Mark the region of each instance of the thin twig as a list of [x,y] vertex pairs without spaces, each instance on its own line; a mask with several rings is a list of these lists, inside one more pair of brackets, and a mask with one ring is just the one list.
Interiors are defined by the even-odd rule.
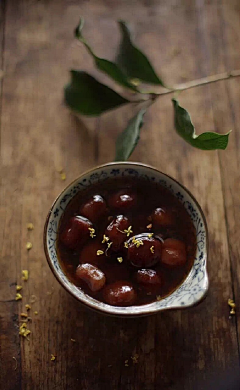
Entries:
[[204,85],[209,84],[223,80],[226,80],[231,78],[240,77],[240,70],[234,70],[230,72],[225,72],[220,74],[209,76],[196,80],[190,81],[186,83],[180,84],[174,87],[170,90],[165,91],[158,93],[148,91],[144,92],[152,95],[154,95],[156,99],[158,96],[170,94],[174,92],[187,90],[193,88]]

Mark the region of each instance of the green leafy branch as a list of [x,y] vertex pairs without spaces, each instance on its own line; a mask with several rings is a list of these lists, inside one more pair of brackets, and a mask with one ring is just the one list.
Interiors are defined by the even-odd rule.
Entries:
[[[116,155],[115,160],[119,161],[123,161],[128,159],[135,148],[140,137],[140,130],[143,124],[144,115],[148,107],[156,101],[160,96],[181,91],[222,80],[240,76],[240,71],[234,71],[208,77],[183,84],[175,88],[169,88],[157,74],[145,54],[136,47],[132,41],[130,31],[126,23],[122,21],[118,22],[121,34],[121,42],[115,62],[110,61],[106,59],[98,57],[94,52],[84,37],[82,33],[84,23],[82,18],[75,30],[75,36],[86,48],[88,52],[93,58],[96,68],[103,72],[118,84],[131,91],[134,95],[142,97],[137,100],[132,99],[130,100],[122,96],[108,86],[101,83],[85,71],[71,70],[71,81],[65,88],[65,102],[71,109],[78,113],[89,116],[96,116],[100,115],[106,111],[122,106],[120,105],[135,103],[144,103],[145,108],[140,108],[138,112],[129,122],[127,126],[124,130],[118,137],[116,143]],[[230,132],[226,134],[220,134],[213,132],[205,132],[197,136],[189,114],[186,109],[180,106],[177,100],[173,97],[174,119],[175,129],[180,136],[187,142],[193,146],[200,149],[207,150],[226,149]],[[158,93],[141,89],[141,83],[156,85],[165,89]]]

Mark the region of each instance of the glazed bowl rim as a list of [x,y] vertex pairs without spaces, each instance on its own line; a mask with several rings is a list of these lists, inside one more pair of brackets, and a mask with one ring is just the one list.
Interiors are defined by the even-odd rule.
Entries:
[[[140,167],[149,169],[166,177],[175,182],[178,186],[184,190],[193,201],[197,207],[203,221],[204,227],[206,234],[205,256],[207,264],[209,242],[208,235],[208,229],[206,219],[202,209],[198,202],[189,190],[175,179],[169,175],[150,165],[136,162],[119,161],[121,162],[110,162],[96,166],[84,172],[64,188],[54,200],[46,218],[43,235],[43,242],[45,254],[47,260],[50,268],[58,282],[77,300],[86,306],[96,311],[110,315],[124,317],[134,317],[154,314],[160,311],[178,309],[186,309],[196,305],[204,299],[208,290],[209,282],[208,274],[206,264],[204,269],[205,273],[204,277],[205,283],[205,290],[200,299],[198,299],[187,305],[181,306],[179,304],[175,306],[164,307],[155,308],[147,310],[139,310],[144,309],[151,304],[124,307],[124,311],[120,313],[115,310],[120,308],[105,304],[109,309],[105,309],[99,305],[103,302],[98,301],[94,298],[94,302],[91,302],[92,297],[90,297],[86,294],[84,294],[86,300],[82,300],[79,296],[76,296],[72,288],[67,285],[54,267],[49,255],[47,243],[48,224],[53,210],[59,199],[76,183],[84,177],[102,168],[121,166],[129,166],[135,168]],[[187,277],[177,288],[177,289],[184,284],[191,274],[192,267]],[[130,312],[132,307],[140,309],[136,312],[132,313]],[[173,294],[175,290],[168,296]]]

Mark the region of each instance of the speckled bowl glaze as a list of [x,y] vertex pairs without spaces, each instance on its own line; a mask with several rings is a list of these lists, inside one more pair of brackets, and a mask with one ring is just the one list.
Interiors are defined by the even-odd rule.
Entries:
[[[50,267],[53,273],[62,286],[72,295],[82,303],[93,309],[106,314],[125,317],[132,317],[152,314],[169,309],[183,309],[194,305],[200,302],[205,296],[208,289],[208,277],[206,264],[207,262],[208,242],[207,225],[204,215],[199,205],[190,192],[175,180],[167,175],[152,167],[139,163],[122,162],[118,163],[110,163],[95,168],[83,174],[67,187],[63,191],[54,202],[50,210],[46,220],[44,232],[44,243],[45,253]],[[60,220],[68,204],[75,195],[94,183],[110,178],[121,177],[144,177],[146,180],[158,182],[172,192],[184,206],[189,214],[196,229],[197,239],[197,244],[196,255],[193,266],[188,276],[185,280],[173,293],[161,300],[148,304],[140,306],[120,307],[112,306],[98,301],[84,293],[82,290],[70,282],[62,270],[58,258],[56,247],[58,227]]]

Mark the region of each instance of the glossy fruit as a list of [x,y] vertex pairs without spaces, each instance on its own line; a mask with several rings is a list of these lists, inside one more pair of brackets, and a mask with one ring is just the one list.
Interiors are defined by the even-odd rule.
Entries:
[[130,190],[125,189],[127,190],[122,190],[110,196],[108,202],[110,208],[113,209],[117,210],[120,212],[126,212],[130,210],[133,210],[137,205],[137,194]]
[[104,299],[108,304],[116,306],[128,306],[133,305],[136,300],[137,296],[137,295],[131,283],[124,281],[118,281],[116,282],[111,284],[106,287],[105,288],[103,292]]
[[98,195],[94,195],[88,202],[81,206],[80,210],[80,214],[85,217],[87,218],[94,223],[95,223],[105,216],[107,213],[107,206],[105,201],[102,196]]
[[161,284],[161,278],[157,271],[152,269],[140,269],[142,270],[138,270],[136,276],[136,280],[139,284],[148,285],[155,285],[160,286]]
[[[106,259],[105,253],[106,247],[107,246],[100,241],[102,240],[97,239],[95,240],[90,240],[83,248],[80,253],[79,259],[79,263],[81,264],[85,263],[89,263],[93,265],[100,266],[101,266],[105,263]],[[104,252],[104,253],[100,255],[97,255],[97,251],[99,251],[100,250]]]
[[127,236],[127,234],[123,231],[128,229],[130,225],[129,219],[128,218],[123,216],[124,215],[119,215],[109,224],[105,232],[105,236],[109,237],[109,242],[112,242],[111,249],[111,250],[116,251],[118,251],[123,248],[124,241],[126,240]]
[[166,208],[156,208],[152,214],[151,217],[154,229],[155,228],[167,227],[173,225],[175,222],[175,218],[172,212]]
[[185,243],[177,239],[169,238],[164,241],[164,242],[162,250],[162,260],[161,258],[162,263],[168,266],[180,266],[185,264],[187,260],[186,248]]
[[106,279],[104,274],[100,269],[93,265],[88,263],[83,264],[79,265],[76,271],[75,277],[83,281],[87,284],[91,291],[95,292],[100,290],[104,285],[106,281]]
[[133,237],[128,241],[128,246],[127,255],[128,259],[131,263],[133,265],[140,268],[147,268],[152,266],[158,263],[161,259],[162,245],[161,241],[153,237],[146,233],[140,234]]
[[77,249],[81,247],[87,240],[90,236],[90,233],[89,228],[92,228],[92,224],[89,220],[85,218],[80,216],[75,216],[77,217],[72,217],[66,225],[61,235],[61,240],[65,246],[71,249]]

